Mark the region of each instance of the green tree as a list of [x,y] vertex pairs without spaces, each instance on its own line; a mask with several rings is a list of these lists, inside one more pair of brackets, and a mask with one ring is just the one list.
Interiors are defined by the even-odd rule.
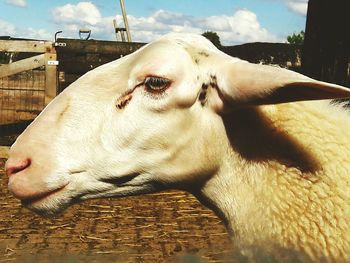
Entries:
[[220,48],[221,46],[220,38],[216,32],[209,31],[205,31],[207,32],[202,33],[202,36],[206,37],[209,40],[217,47]]
[[293,44],[297,44],[302,45],[304,43],[305,33],[306,32],[302,31],[301,32],[297,34],[293,33],[293,34],[288,36],[287,39],[288,43]]

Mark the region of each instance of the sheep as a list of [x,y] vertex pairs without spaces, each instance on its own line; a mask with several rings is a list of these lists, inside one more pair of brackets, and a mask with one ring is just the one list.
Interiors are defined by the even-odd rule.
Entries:
[[285,69],[269,66],[252,64],[224,54],[203,37],[189,34],[169,34],[145,46],[134,53],[90,71],[71,85],[53,100],[11,147],[5,170],[9,178],[8,189],[28,208],[42,215],[55,215],[73,203],[92,198],[130,196],[156,192],[172,188],[189,191],[205,204],[214,210],[226,225],[234,243],[245,251],[251,246],[274,252],[278,248],[298,251],[314,261],[324,260],[341,262],[350,260],[350,183],[349,144],[350,116],[341,104],[330,103],[330,99],[350,97],[350,91],[344,87],[315,80]]

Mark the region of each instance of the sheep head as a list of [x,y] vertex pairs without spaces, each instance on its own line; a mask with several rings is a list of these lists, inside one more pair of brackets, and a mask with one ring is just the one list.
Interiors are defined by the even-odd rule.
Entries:
[[74,202],[91,198],[133,195],[158,191],[168,188],[180,188],[196,192],[208,179],[219,171],[229,144],[222,119],[222,114],[240,107],[305,100],[350,97],[350,92],[346,89],[336,85],[316,81],[299,74],[283,69],[249,63],[229,56],[216,49],[209,41],[200,36],[171,34],[152,43],[132,54],[91,71],[79,79],[54,99],[17,140],[11,148],[10,157],[6,164],[10,191],[29,208],[41,214],[55,214]]

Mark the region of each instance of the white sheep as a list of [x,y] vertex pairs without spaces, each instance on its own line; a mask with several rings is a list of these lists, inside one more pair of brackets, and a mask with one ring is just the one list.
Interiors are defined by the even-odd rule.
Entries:
[[193,35],[169,34],[130,55],[92,70],[74,83],[58,96],[25,131],[12,146],[6,168],[9,179],[9,190],[29,208],[41,214],[55,214],[74,202],[91,198],[142,194],[172,188],[188,190],[214,210],[224,221],[235,242],[242,248],[257,247],[272,251],[278,248],[300,251],[313,260],[350,261],[350,253],[350,116],[343,107],[320,99],[350,97],[350,90],[336,85],[317,81],[287,70],[274,67],[251,64],[220,52],[207,40],[200,36]]

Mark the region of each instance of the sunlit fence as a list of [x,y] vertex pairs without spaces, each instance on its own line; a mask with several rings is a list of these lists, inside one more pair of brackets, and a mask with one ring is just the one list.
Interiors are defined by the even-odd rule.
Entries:
[[11,144],[18,133],[26,127],[56,95],[57,85],[56,53],[52,43],[43,41],[5,40],[0,40],[0,145]]

